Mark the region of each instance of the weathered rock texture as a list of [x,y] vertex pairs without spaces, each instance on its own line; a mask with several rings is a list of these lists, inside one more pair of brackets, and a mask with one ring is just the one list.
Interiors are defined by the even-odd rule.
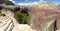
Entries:
[[8,0],[0,0],[0,4],[12,5],[16,5],[14,3]]
[[13,19],[12,20],[13,16],[13,12],[12,14],[11,11],[8,10],[8,11],[4,9],[2,9],[1,12],[1,14],[5,14],[5,16],[0,16],[0,31],[12,31],[12,30],[14,26]]
[[1,14],[5,14],[5,16],[0,16],[0,31],[37,31],[32,29],[33,28],[30,28],[32,27],[27,24],[19,24],[14,17],[14,13],[12,11],[4,9],[2,9],[1,12]]
[[14,27],[13,24],[13,20],[12,19],[8,17],[2,17],[4,16],[0,17],[0,31],[12,31],[13,27]]
[[[34,7],[30,7],[28,11],[29,11],[30,15],[32,16],[33,15],[34,19],[33,20],[35,24],[34,27],[36,24],[36,27],[37,31],[54,31],[55,30],[55,26],[57,26],[57,28],[60,28],[60,27],[59,23],[60,25],[59,21],[60,22],[58,18],[60,18],[60,11],[59,10],[46,8],[46,9]],[[57,21],[57,24],[55,24],[55,21]],[[32,14],[32,15],[31,15],[31,14]],[[32,18],[32,17],[31,17],[31,18]]]

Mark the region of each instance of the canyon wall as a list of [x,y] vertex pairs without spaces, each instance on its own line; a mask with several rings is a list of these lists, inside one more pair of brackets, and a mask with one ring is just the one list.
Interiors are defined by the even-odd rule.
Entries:
[[[58,18],[60,18],[60,11],[56,9],[54,9],[46,8],[46,9],[34,7],[27,8],[30,10],[28,10],[29,14],[31,17],[32,18],[34,19],[30,20],[35,22],[30,23],[33,24],[31,26],[36,29],[38,30],[36,31],[53,31],[57,29],[55,28],[57,28],[60,29],[60,24],[59,26],[60,23],[58,22],[60,22]],[[56,20],[56,24],[55,22]],[[35,18],[33,18],[33,17],[34,17]],[[35,25],[34,26],[34,24],[35,24]],[[56,26],[57,26],[57,27],[56,27]]]

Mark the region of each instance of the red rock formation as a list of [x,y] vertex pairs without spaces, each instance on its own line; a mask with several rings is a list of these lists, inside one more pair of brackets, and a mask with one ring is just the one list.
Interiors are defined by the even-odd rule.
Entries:
[[[59,27],[60,29],[60,20],[59,22],[60,16],[60,11],[55,9],[39,9],[36,7],[29,7],[31,8],[27,8],[30,10],[27,11],[31,13],[35,16],[34,21],[35,21],[37,25],[36,24],[37,28],[36,26],[37,31],[41,31],[42,27],[42,24],[45,22],[47,21],[44,19],[50,18],[55,16],[57,20],[57,24],[56,24],[58,29]],[[59,18],[58,19],[58,17],[59,17]]]

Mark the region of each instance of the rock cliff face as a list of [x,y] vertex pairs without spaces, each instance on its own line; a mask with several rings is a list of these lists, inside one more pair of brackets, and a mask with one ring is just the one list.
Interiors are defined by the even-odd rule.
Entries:
[[1,11],[0,10],[1,14],[5,14],[5,16],[0,16],[0,31],[12,31],[12,30],[14,26],[13,19],[12,18],[13,16],[10,11],[5,11],[7,10],[3,9]]
[[0,0],[0,4],[12,5],[14,5],[14,3],[10,2],[12,1],[6,0]]
[[12,30],[14,26],[13,27],[13,23],[12,19],[11,19],[8,17],[0,17],[0,31],[12,31]]
[[[58,18],[60,18],[60,11],[54,8],[45,8],[43,7],[41,8],[41,7],[40,8],[36,6],[34,6],[34,7],[32,6],[32,7],[28,8],[29,10],[28,11],[31,17],[31,18],[34,17],[31,21],[35,21],[31,23],[32,25],[31,26],[35,26],[36,29],[37,29],[37,31],[53,31],[56,30],[56,27],[57,29],[60,29],[60,27],[59,27],[60,25],[59,25],[60,23],[59,23],[60,22]],[[55,21],[59,21],[59,22],[55,22]],[[33,23],[35,23],[33,24]],[[41,5],[40,5],[41,6]],[[35,24],[35,25],[34,25]],[[34,27],[33,28],[34,28]]]

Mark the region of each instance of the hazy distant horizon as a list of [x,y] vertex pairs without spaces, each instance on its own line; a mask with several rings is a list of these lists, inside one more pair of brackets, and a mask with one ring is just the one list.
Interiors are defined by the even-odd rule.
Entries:
[[16,4],[21,5],[27,5],[36,4],[40,2],[53,2],[57,4],[60,4],[60,0],[9,0]]

